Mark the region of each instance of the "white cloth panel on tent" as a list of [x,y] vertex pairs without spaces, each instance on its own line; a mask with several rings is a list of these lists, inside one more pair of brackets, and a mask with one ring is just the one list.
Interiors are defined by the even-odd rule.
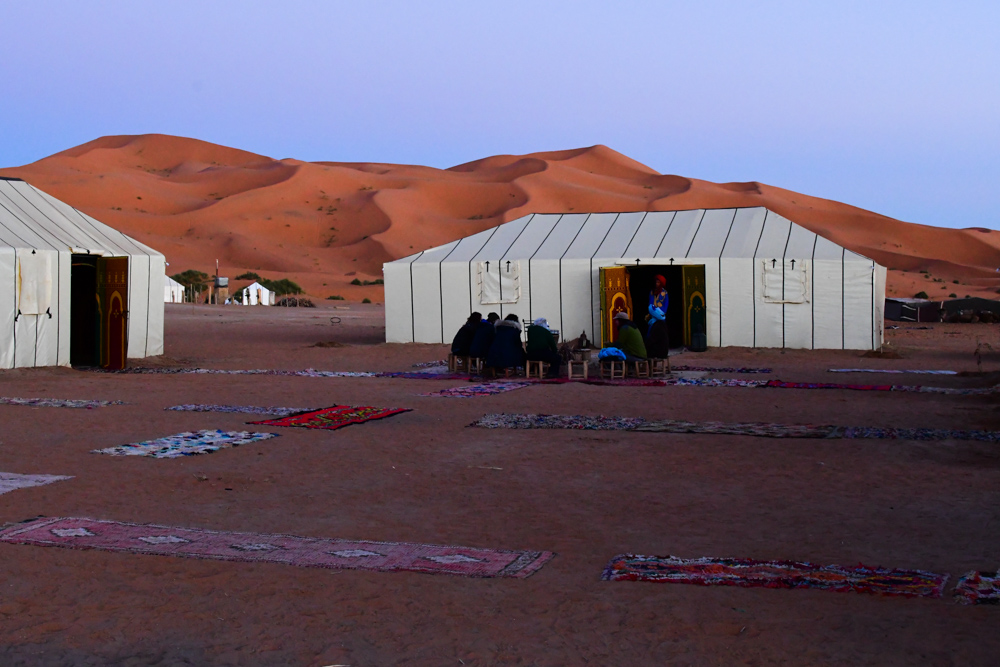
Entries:
[[[14,367],[33,367],[35,358],[35,345],[37,330],[37,314],[22,314],[18,312],[21,307],[20,299],[21,295],[20,284],[15,290],[14,347]],[[18,271],[20,273],[20,266],[23,254],[30,254],[31,250],[17,249]],[[20,280],[18,275],[18,284]]]
[[531,299],[528,312],[515,312],[522,319],[535,319],[539,317],[546,317],[551,328],[563,329],[559,316],[560,308],[560,286],[559,261],[550,259],[542,260],[535,260],[530,261],[530,273]]
[[562,257],[580,231],[589,216],[588,214],[566,214],[561,216],[555,227],[533,256],[533,266],[535,260],[558,259]]
[[706,210],[687,255],[691,259],[708,258],[717,258],[721,256],[725,243],[735,219],[736,209],[716,209]]
[[476,254],[472,261],[493,261],[503,257],[531,220],[532,216],[526,216],[499,226]]
[[884,341],[884,323],[887,268],[876,264],[875,267],[875,296],[874,303],[875,327],[873,334],[873,349],[877,349],[881,347]]
[[642,223],[633,236],[621,259],[626,260],[656,257],[656,253],[678,212],[665,211],[667,212],[650,212],[642,219]]
[[731,229],[721,254],[722,258],[752,258],[757,247],[768,211],[761,207],[737,209],[735,217],[732,223]]
[[34,220],[59,241],[61,246],[74,246],[93,247],[98,242],[92,234],[87,234],[86,226],[82,225],[80,216],[73,213],[73,209],[66,204],[34,188],[25,182],[12,184],[15,190],[22,199],[22,208],[28,212]]
[[[59,307],[59,282],[60,278],[59,267],[60,252],[54,251],[40,251],[29,257],[45,256],[45,269],[48,274],[49,289],[47,295],[47,302],[41,303],[43,297],[39,297],[39,306],[45,306],[36,316],[36,330],[34,366],[53,366],[58,364],[60,316]],[[65,322],[68,323],[68,317]]]
[[[529,223],[499,259],[526,260],[536,253],[543,242],[550,233],[561,216],[556,214],[548,215],[532,215]],[[522,270],[526,267],[522,266]]]
[[440,275],[439,279],[442,286],[442,318],[446,341],[449,334],[453,335],[465,322],[471,312],[480,309],[474,302],[472,283],[476,278],[470,270],[469,261],[453,262],[449,260],[442,262],[439,266]]
[[128,331],[127,358],[141,358],[146,356],[147,341],[147,320],[149,300],[149,261],[147,256],[129,256],[128,295]]
[[53,291],[53,283],[56,277],[56,263],[57,253],[50,250],[23,250],[18,253],[18,310],[25,315],[33,315],[46,312],[51,306]]
[[147,323],[147,343],[146,356],[154,356],[163,354],[164,348],[164,303],[158,296],[163,290],[163,285],[166,281],[165,270],[165,258],[161,255],[151,255],[149,262],[149,290]]
[[411,299],[410,268],[409,262],[397,261],[383,264],[383,270],[385,298],[385,309],[386,343],[400,343],[413,342]]
[[843,349],[843,318],[842,263],[840,259],[818,259],[812,261],[813,281],[816,287],[812,296],[813,330],[813,348],[818,349]]
[[706,213],[706,210],[693,210],[689,211],[678,211],[661,242],[658,247],[650,248],[651,255],[661,259],[673,258],[677,260],[688,257],[688,251],[699,228],[701,220]]
[[806,260],[787,260],[765,259],[759,261],[762,279],[761,286],[764,301],[768,303],[790,303],[797,304],[807,302],[809,298],[808,286],[809,278]]
[[747,258],[730,258],[720,260],[720,290],[719,294],[720,312],[720,345],[731,346],[754,347],[754,296],[755,292],[754,269],[755,260]]
[[707,258],[696,262],[704,262],[706,283],[705,288],[706,324],[707,346],[716,347],[720,345],[720,329],[721,319],[720,302],[718,298],[720,291],[719,260],[714,258]]
[[440,263],[421,263],[415,260],[411,265],[413,304],[413,333],[415,342],[432,343],[439,343],[444,342],[441,313],[440,272]]
[[872,336],[874,315],[873,302],[874,263],[848,251],[845,253],[844,270],[844,345],[846,349],[871,350],[874,342]]
[[783,312],[784,329],[784,348],[807,349],[812,348],[813,332],[811,293],[812,283],[811,278],[811,259],[785,259]]
[[58,253],[58,270],[59,278],[57,282],[57,301],[58,309],[53,308],[53,313],[57,312],[58,322],[57,365],[70,366],[71,334],[71,300],[72,292],[71,287],[72,253],[68,251]]
[[615,221],[598,249],[594,252],[594,260],[615,259],[621,258],[624,254],[647,212],[632,212],[618,214]]
[[[754,280],[757,286],[756,291],[754,323],[754,347],[773,347],[780,348],[783,343],[783,313],[782,302],[770,301],[765,298],[764,287],[765,281],[764,266],[771,268],[771,260],[755,260],[754,265]],[[780,296],[780,266],[776,265],[779,272],[771,274],[772,278],[776,275],[778,279],[778,288]]]
[[600,292],[592,293],[593,286],[591,276],[590,259],[562,259],[561,276],[561,305],[558,320],[543,312],[533,313],[535,317],[546,317],[551,327],[559,329],[562,340],[578,337],[581,332],[587,332],[588,338],[592,339],[593,305],[595,297],[599,305]]
[[520,297],[520,262],[508,260],[503,261],[498,260],[494,261],[480,261],[477,265],[479,281],[480,305],[507,304],[513,304],[518,302]]
[[618,214],[612,213],[597,213],[589,216],[584,224],[564,255],[563,260],[576,259],[585,259],[589,260],[593,257],[612,227]]
[[0,368],[12,368],[14,364],[14,320],[16,312],[16,256],[13,248],[0,247],[0,291]]

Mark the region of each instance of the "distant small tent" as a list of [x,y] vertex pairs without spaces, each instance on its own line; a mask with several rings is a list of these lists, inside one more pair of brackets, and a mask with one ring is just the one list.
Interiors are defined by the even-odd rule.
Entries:
[[162,296],[165,264],[164,255],[18,179],[0,177],[0,286],[0,368],[64,365],[101,365],[108,368],[123,368],[127,359],[163,354],[164,302]]
[[169,276],[165,276],[164,295],[164,299],[165,303],[183,303],[185,299],[185,286]]
[[242,289],[242,299],[241,303],[244,305],[258,305],[271,306],[275,305],[275,293],[256,281]]
[[386,342],[448,343],[472,311],[514,314],[523,319],[543,317],[568,340],[585,332],[589,339],[602,342],[613,340],[612,317],[622,311],[641,324],[647,313],[649,291],[657,274],[665,278],[670,301],[666,316],[671,345],[827,349],[876,349],[882,345],[886,268],[763,207],[742,208],[613,213],[532,214],[464,238],[385,264]]

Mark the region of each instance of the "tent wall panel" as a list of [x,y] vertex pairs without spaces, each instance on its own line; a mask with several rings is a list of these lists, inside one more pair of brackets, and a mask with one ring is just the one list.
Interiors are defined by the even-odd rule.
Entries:
[[884,341],[885,297],[886,289],[887,271],[886,267],[876,265],[875,271],[874,300],[874,313],[876,325],[873,331],[873,349],[880,349]]
[[[59,286],[58,309],[58,342],[57,365],[70,366],[71,324],[71,276],[72,256],[71,252],[59,252],[59,277],[57,282]],[[162,321],[160,329],[162,333]]]
[[14,320],[16,312],[16,297],[15,282],[16,258],[14,249],[0,247],[0,368],[14,368]]
[[718,296],[720,292],[719,271],[719,260],[714,258],[707,258],[703,260],[694,260],[698,263],[703,263],[705,267],[705,294],[707,337],[707,345],[714,347],[719,346],[721,337],[721,306]]
[[[802,289],[804,293],[801,301],[797,303],[791,301],[784,303],[783,321],[784,327],[783,337],[784,347],[796,349],[811,349],[813,344],[813,326],[811,266],[812,259],[784,260],[785,270],[786,295],[790,296],[793,288]],[[791,278],[804,277],[804,285],[793,285]],[[794,260],[795,269],[791,268]]]
[[411,264],[413,287],[413,329],[416,340],[424,342],[443,342],[439,265],[435,263],[424,263],[416,261]]
[[738,209],[733,219],[730,232],[724,246],[721,257],[726,258],[749,258],[753,257],[758,245],[763,228],[765,220],[769,213],[765,208],[752,208],[750,209]]
[[707,257],[716,258],[720,257],[734,222],[737,209],[720,209],[706,211],[687,256],[694,258],[703,258]]
[[870,261],[851,261],[844,259],[844,344],[847,349],[872,349],[873,343],[872,335],[874,314],[872,306],[874,290],[874,264]]
[[165,306],[163,301],[159,299],[157,295],[162,293],[166,279],[165,272],[165,258],[161,255],[148,255],[150,278],[147,323],[147,341],[146,356],[153,356],[164,354],[164,316]]
[[[548,216],[536,216],[532,215],[528,225],[511,245],[500,259],[524,259],[532,257],[549,235],[561,216],[552,215]],[[526,271],[526,263],[522,262],[522,271]]]
[[468,261],[452,262],[448,261],[438,265],[438,281],[441,288],[441,304],[442,320],[445,342],[450,342],[450,338],[467,319],[472,311],[482,311],[483,307],[479,303],[475,285],[476,277],[474,271],[470,276],[470,267]]
[[577,236],[565,253],[564,259],[590,259],[601,245],[612,227],[618,214],[612,213],[591,214]]
[[813,348],[818,349],[844,349],[843,326],[843,304],[842,277],[843,262],[839,259],[818,259],[813,261],[811,281],[816,288],[813,292],[811,305],[813,318]]
[[534,319],[540,317],[546,317],[551,328],[563,329],[560,314],[560,277],[558,260],[534,260],[530,262],[531,298],[528,312],[515,312],[521,319]]
[[392,343],[412,342],[416,341],[413,332],[410,268],[410,262],[397,261],[383,264],[383,275],[385,287],[386,341]]
[[779,348],[783,347],[783,335],[784,331],[783,318],[783,304],[779,302],[770,302],[765,299],[764,291],[766,264],[770,267],[772,259],[757,259],[754,263],[754,282],[756,286],[754,321],[754,346]]
[[721,275],[719,282],[720,287],[718,300],[720,304],[720,345],[750,347],[754,347],[754,313],[755,301],[754,260],[747,258],[733,258],[720,262],[718,271]]
[[497,261],[506,254],[508,250],[514,243],[532,218],[532,216],[525,216],[497,227],[495,233],[491,235],[472,259],[473,263],[483,261]]
[[561,259],[565,254],[582,229],[590,214],[566,214],[561,216],[555,227],[533,256],[533,260]]
[[593,310],[592,306],[594,299],[591,293],[591,274],[590,263],[589,259],[566,259],[561,262],[561,286],[562,290],[559,326],[552,324],[552,319],[542,312],[538,313],[534,317],[548,317],[551,327],[560,329],[561,339],[577,338],[581,332],[585,332],[593,340],[592,334]]
[[149,292],[149,263],[146,256],[129,256],[128,310],[128,335],[127,358],[144,358],[148,340],[146,333],[147,323]]

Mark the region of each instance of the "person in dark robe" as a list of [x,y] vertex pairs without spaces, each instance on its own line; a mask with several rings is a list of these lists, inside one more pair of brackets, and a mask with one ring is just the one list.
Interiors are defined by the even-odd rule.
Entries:
[[654,285],[650,292],[647,313],[645,318],[650,328],[654,323],[657,318],[654,314],[654,310],[659,309],[664,317],[667,312],[669,304],[669,295],[665,288],[666,284],[666,280],[664,276],[659,274],[654,277]]
[[658,359],[666,359],[669,354],[669,334],[664,312],[658,308],[654,308],[651,313],[652,317],[649,326],[646,338],[646,348],[649,358]]
[[538,318],[527,328],[526,360],[539,361],[550,364],[548,377],[553,378],[559,377],[559,372],[562,361],[556,342],[545,318]]
[[485,365],[496,370],[510,368],[523,367],[525,363],[525,354],[521,339],[522,327],[516,314],[510,314],[503,319],[496,322],[494,339],[486,358]]
[[482,315],[478,312],[473,312],[456,334],[452,342],[451,353],[456,356],[463,357],[469,356],[472,342],[475,334],[482,320]]
[[470,347],[469,356],[473,358],[486,359],[495,336],[495,322],[500,319],[498,314],[494,312],[490,312],[485,320],[481,321],[477,328]]

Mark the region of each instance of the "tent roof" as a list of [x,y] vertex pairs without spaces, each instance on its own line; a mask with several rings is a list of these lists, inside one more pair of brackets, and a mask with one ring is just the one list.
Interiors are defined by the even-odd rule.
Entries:
[[19,179],[0,177],[0,248],[37,249],[48,249],[115,256],[138,255],[163,256],[159,252],[104,224],[29,184]]
[[184,285],[176,280],[169,276],[165,276],[166,285],[172,287],[184,287]]
[[492,260],[550,259],[643,260],[746,258],[805,258],[871,262],[872,261],[804,228],[763,207],[610,213],[531,214],[462,239],[397,260],[402,263],[466,262]]

